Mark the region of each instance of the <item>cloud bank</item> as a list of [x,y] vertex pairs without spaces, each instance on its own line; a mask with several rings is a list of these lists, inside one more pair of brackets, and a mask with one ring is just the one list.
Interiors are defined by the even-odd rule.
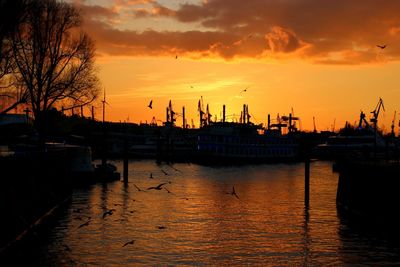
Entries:
[[[183,3],[174,8],[168,7],[155,0],[117,0],[106,6],[90,5],[83,0],[74,2],[82,10],[85,20],[85,28],[96,42],[100,53],[111,55],[148,56],[172,56],[178,55],[193,58],[221,58],[225,60],[232,60],[240,58],[253,58],[261,60],[289,58],[298,58],[321,64],[363,64],[397,60],[400,56],[400,1],[386,0],[338,0],[332,1],[310,0],[204,0],[195,4]],[[128,28],[122,29],[117,25],[132,24],[140,20],[142,24],[146,20],[160,20],[183,27],[187,24],[190,30],[171,30],[167,31],[153,28],[140,31]],[[388,46],[384,49],[377,48],[378,44]],[[197,24],[199,29],[193,29]]]

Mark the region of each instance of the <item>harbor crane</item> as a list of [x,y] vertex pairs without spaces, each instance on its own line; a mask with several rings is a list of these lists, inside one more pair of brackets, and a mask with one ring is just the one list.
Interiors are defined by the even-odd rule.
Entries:
[[379,100],[375,109],[371,112],[373,115],[373,116],[370,120],[371,124],[372,122],[374,127],[375,132],[377,128],[378,117],[381,109],[382,108],[384,112],[385,110],[382,98],[379,98]]
[[362,127],[363,121],[364,123],[366,127],[366,128],[370,129],[370,126],[368,122],[365,118],[365,113],[362,111],[360,111],[360,117],[358,127],[358,129],[362,129]]

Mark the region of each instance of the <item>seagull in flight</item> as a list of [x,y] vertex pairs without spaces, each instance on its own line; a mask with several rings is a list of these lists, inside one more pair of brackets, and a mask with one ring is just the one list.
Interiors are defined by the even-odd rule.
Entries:
[[144,191],[143,190],[139,188],[136,184],[134,184],[135,188],[140,192],[140,191]]
[[386,44],[384,45],[376,45],[377,47],[381,49],[385,49],[386,48]]
[[103,216],[103,220],[107,215],[112,215],[115,210],[116,209],[112,209],[104,212],[102,218]]
[[148,189],[146,190],[151,190],[152,189],[157,190],[161,190],[163,185],[168,184],[166,183],[162,183],[157,186],[153,187],[146,188]]
[[88,221],[82,224],[78,227],[78,229],[89,225],[90,221],[90,218]]
[[245,88],[245,89],[240,92],[241,95],[243,92],[247,92],[248,87]]
[[124,247],[128,245],[133,245],[135,241],[136,240],[132,240],[130,241],[125,243],[122,247]]
[[234,186],[232,188],[232,192],[226,194],[229,194],[236,197],[238,200],[239,198],[237,194],[236,194]]
[[164,189],[169,193],[171,193],[171,191],[170,191],[166,188],[164,186],[163,190]]
[[151,100],[148,106],[151,110],[152,108],[152,104],[153,100]]

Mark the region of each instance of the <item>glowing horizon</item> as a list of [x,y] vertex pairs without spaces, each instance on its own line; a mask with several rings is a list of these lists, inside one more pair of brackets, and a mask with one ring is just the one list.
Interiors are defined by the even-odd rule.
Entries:
[[[375,107],[380,97],[384,100],[386,111],[380,114],[379,126],[389,132],[394,112],[398,107],[396,101],[400,96],[400,91],[396,85],[400,64],[397,59],[400,55],[400,48],[394,45],[400,38],[400,19],[395,11],[400,9],[400,2],[367,0],[361,4],[357,1],[335,1],[327,6],[319,1],[304,0],[292,2],[288,1],[266,1],[256,0],[244,3],[238,0],[176,1],[137,0],[91,1],[75,0],[75,4],[82,10],[85,19],[84,28],[97,43],[99,76],[107,93],[108,102],[106,120],[114,121],[149,122],[154,118],[165,121],[165,109],[171,99],[176,112],[181,112],[182,106],[186,107],[186,116],[190,125],[192,118],[198,126],[197,103],[201,96],[210,106],[211,113],[221,119],[222,105],[226,105],[228,115],[235,114],[239,116],[243,105],[248,103],[252,121],[257,124],[266,122],[268,113],[273,118],[290,113],[293,107],[296,116],[300,117],[302,130],[312,130],[315,116],[317,130],[331,130],[334,122],[336,130],[344,126],[346,121],[354,124],[362,110],[368,115]],[[378,48],[378,44],[387,44],[386,49]],[[152,98],[153,109],[146,108]],[[246,93],[239,94],[244,88],[249,88]],[[177,125],[183,124],[178,117]]]

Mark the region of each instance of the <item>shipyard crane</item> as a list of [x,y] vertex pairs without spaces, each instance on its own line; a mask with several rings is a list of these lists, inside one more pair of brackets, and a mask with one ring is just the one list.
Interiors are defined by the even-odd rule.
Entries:
[[358,129],[362,129],[362,123],[364,122],[366,126],[366,128],[370,128],[370,126],[368,122],[365,118],[365,113],[362,111],[360,111],[360,117],[358,127]]
[[382,98],[379,98],[379,100],[375,109],[371,112],[373,115],[373,116],[370,120],[371,123],[373,123],[375,131],[377,129],[378,115],[379,117],[380,109],[382,108],[384,112],[385,110]]

